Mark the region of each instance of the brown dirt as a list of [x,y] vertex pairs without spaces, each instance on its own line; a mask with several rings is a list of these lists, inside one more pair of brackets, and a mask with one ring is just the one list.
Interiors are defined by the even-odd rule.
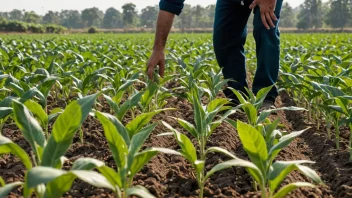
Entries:
[[[312,166],[327,184],[314,189],[306,188],[299,189],[291,193],[289,197],[352,197],[352,164],[348,162],[348,153],[346,147],[346,140],[344,136],[341,144],[343,149],[337,152],[334,148],[334,143],[326,139],[324,130],[318,130],[313,127],[298,138],[280,153],[279,160],[293,160],[304,159],[318,162]],[[198,197],[198,186],[191,166],[183,157],[160,154],[153,159],[135,176],[133,184],[145,186],[151,193],[158,197]],[[84,137],[83,145],[77,133],[74,139],[73,143],[66,156],[69,160],[64,164],[64,169],[68,169],[76,159],[83,157],[92,157],[104,161],[108,166],[115,168],[114,162],[105,139],[102,128],[98,121],[90,116],[83,125]],[[207,197],[257,197],[260,195],[254,191],[252,185],[252,180],[247,172],[241,168],[232,168],[220,172],[211,177],[207,182],[204,194]],[[217,146],[225,148],[239,157],[245,159],[246,155],[235,130],[228,123],[222,123],[211,136],[208,146]],[[192,122],[193,118],[192,106],[184,100],[174,98],[170,98],[166,107],[177,107],[177,111],[164,112],[154,117],[153,122],[165,121],[181,132],[185,132],[175,121],[167,116],[172,116],[184,119]],[[3,155],[0,159],[0,175],[8,183],[18,181],[23,181],[24,168],[18,159],[10,155]],[[82,181],[76,181],[65,197],[114,197],[111,191],[92,187]],[[271,119],[279,117],[288,131],[300,130],[309,126],[305,121],[304,112],[280,112]],[[159,124],[145,144],[144,148],[151,147],[164,147],[174,149],[179,148],[173,137],[156,137],[159,133],[168,132],[166,128]],[[10,138],[29,153],[30,147],[14,124],[8,123],[3,130],[3,135]],[[206,169],[210,170],[214,165],[228,159],[225,155],[213,154],[207,160]],[[309,181],[297,171],[288,176],[284,183],[299,181]],[[282,93],[277,102],[277,106],[287,106],[294,105],[286,93]],[[18,188],[8,197],[19,197],[22,189]],[[236,114],[235,119],[246,120],[242,115]],[[103,104],[102,111],[109,111],[109,107]],[[127,122],[128,117],[123,122]]]

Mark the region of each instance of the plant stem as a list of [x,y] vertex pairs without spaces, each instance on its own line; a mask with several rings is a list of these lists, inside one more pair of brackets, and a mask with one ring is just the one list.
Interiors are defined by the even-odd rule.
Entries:
[[[205,169],[204,171],[205,164],[200,174],[198,180],[199,180],[198,184],[200,189],[199,196],[199,198],[203,198],[204,190],[204,186],[206,181],[204,179]],[[200,160],[205,162],[206,157],[205,155],[205,151],[206,137],[202,136],[201,137],[199,142],[200,144]]]
[[266,198],[267,197],[267,193],[266,190],[265,185],[262,185],[261,188],[261,198]]
[[200,187],[199,198],[203,198],[204,196],[204,183],[199,186]]
[[340,136],[339,131],[340,133],[338,123],[338,119],[336,120],[335,129],[335,136],[336,148],[339,149],[340,149],[340,141],[339,143],[340,139]]
[[327,124],[326,122],[326,127],[327,131],[328,139],[331,140],[331,124],[329,116],[327,116],[327,121],[326,119]]
[[309,123],[311,121],[311,117],[312,111],[311,113],[312,109],[311,111],[311,106],[310,102],[307,102],[308,118]]

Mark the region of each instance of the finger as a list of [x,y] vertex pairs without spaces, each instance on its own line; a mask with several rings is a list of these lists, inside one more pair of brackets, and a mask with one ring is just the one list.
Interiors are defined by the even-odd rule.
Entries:
[[266,19],[268,22],[271,28],[274,28],[275,26],[271,18],[269,13],[267,13],[269,12],[265,13]]
[[261,14],[261,19],[263,24],[265,28],[269,30],[270,29],[269,25],[268,25],[266,20],[265,15],[262,11]]
[[153,73],[155,66],[156,65],[151,63],[148,65],[148,69],[147,73],[150,80],[153,80]]
[[249,8],[252,9],[254,9],[258,4],[257,0],[254,0],[251,4]]
[[273,13],[275,12],[270,12],[271,19],[274,19],[272,20],[277,21],[278,20],[275,14]]
[[164,77],[165,65],[165,60],[161,60],[159,66],[159,75],[163,78]]

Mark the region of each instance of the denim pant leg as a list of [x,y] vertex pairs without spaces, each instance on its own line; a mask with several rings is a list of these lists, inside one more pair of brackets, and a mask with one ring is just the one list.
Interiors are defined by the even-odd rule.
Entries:
[[223,74],[225,79],[231,79],[232,81],[228,83],[229,86],[246,94],[245,87],[248,87],[246,77],[246,69],[244,47],[247,35],[247,24],[251,11],[249,8],[251,1],[247,0],[244,1],[244,5],[243,6],[239,0],[218,0],[216,7],[213,38],[215,54],[219,65],[222,69]]
[[[275,27],[268,30],[265,28],[262,22],[259,7],[257,6],[254,11],[254,22],[253,20],[254,29],[253,33],[255,40],[256,44],[257,66],[257,70],[254,78],[253,85],[253,92],[256,93],[261,89],[272,85],[276,83],[278,76],[280,64],[280,33],[278,28],[279,20],[274,23]],[[273,87],[273,88],[269,93],[266,100],[272,100],[273,102],[278,95],[277,87]],[[277,0],[275,12],[276,17],[280,20],[280,14],[282,6],[283,0]]]

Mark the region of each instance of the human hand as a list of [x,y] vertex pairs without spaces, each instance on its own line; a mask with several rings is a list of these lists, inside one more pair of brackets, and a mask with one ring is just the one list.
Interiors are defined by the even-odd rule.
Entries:
[[253,9],[258,5],[260,9],[260,11],[262,22],[266,29],[274,28],[275,26],[273,22],[278,20],[274,12],[276,7],[276,0],[254,0],[250,6],[250,7],[248,8]]
[[147,66],[147,73],[150,80],[153,80],[153,73],[157,65],[158,67],[159,65],[159,75],[162,77],[164,77],[165,63],[165,56],[163,51],[161,50],[153,50],[153,52],[150,58],[149,59]]

